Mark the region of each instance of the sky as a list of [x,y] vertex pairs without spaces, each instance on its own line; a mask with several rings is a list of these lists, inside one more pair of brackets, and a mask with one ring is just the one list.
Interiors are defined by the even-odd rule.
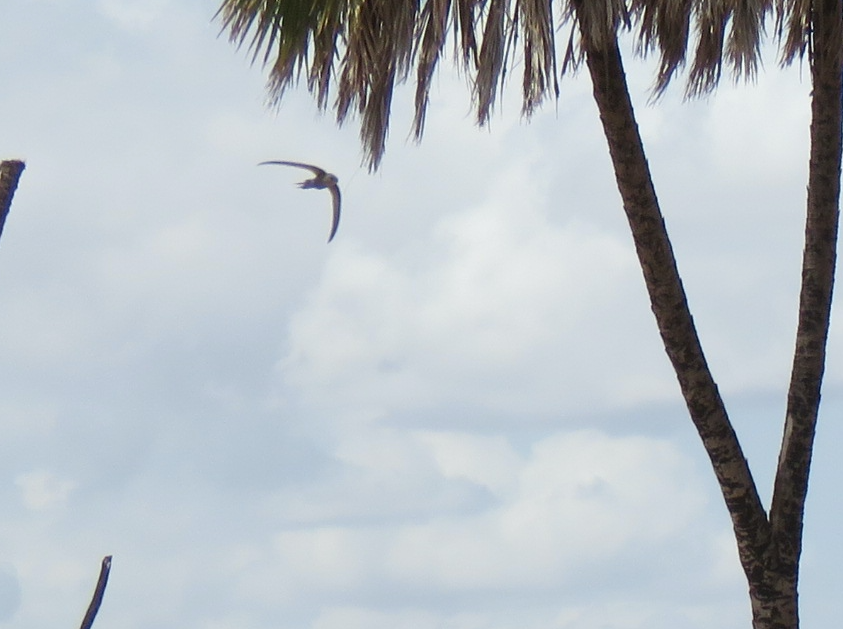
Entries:
[[[726,510],[659,341],[619,200],[587,77],[565,77],[560,98],[523,121],[515,77],[487,129],[475,127],[466,80],[444,65],[435,82],[423,142],[411,141],[412,88],[397,90],[386,156],[377,174],[364,168],[355,119],[339,129],[302,88],[291,90],[277,111],[266,107],[265,70],[219,35],[216,0],[17,0],[0,8],[0,157],[27,161],[0,246],[0,625],[17,628],[76,627],[88,605],[103,555],[114,555],[111,577],[96,626],[117,629],[677,629],[750,627],[749,604]],[[710,98],[685,103],[679,84],[651,103],[652,64],[627,55],[631,90],[658,192],[701,338],[765,502],[770,500],[795,330],[806,178],[810,91],[803,67],[781,71],[770,53],[756,84],[725,84]],[[833,326],[807,509],[800,598],[804,627],[832,626],[843,614],[840,482],[835,447],[843,437],[843,335]],[[337,236],[329,245],[330,196],[294,186],[307,172],[256,163],[292,159],[321,165],[341,178],[343,213]]]

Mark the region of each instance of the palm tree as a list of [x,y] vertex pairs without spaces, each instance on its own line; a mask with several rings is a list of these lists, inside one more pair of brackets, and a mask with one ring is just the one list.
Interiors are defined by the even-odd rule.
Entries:
[[[709,456],[733,524],[740,560],[748,581],[754,629],[795,629],[798,625],[797,587],[804,507],[823,374],[835,264],[841,161],[841,100],[843,96],[843,0],[653,0],[560,0],[556,19],[553,0],[347,0],[224,0],[218,14],[233,43],[248,43],[257,59],[270,66],[269,92],[275,103],[303,75],[320,108],[326,109],[333,76],[337,76],[335,112],[341,124],[353,109],[361,116],[361,138],[371,169],[376,169],[384,153],[393,87],[415,70],[416,90],[414,131],[421,138],[430,83],[449,33],[453,29],[458,64],[472,77],[479,124],[486,123],[519,43],[523,64],[523,112],[529,116],[550,91],[558,97],[556,21],[573,26],[561,62],[561,73],[576,70],[583,61],[590,75],[619,190],[664,346],[677,376],[689,413]],[[633,29],[643,51],[660,55],[656,92],[663,90],[690,56],[687,90],[691,96],[714,89],[725,66],[740,77],[754,75],[766,21],[773,16],[785,64],[807,56],[813,84],[811,138],[806,231],[796,345],[782,442],[770,511],[765,512],[749,468],[707,363],[691,316],[635,120],[618,43],[620,30]]]

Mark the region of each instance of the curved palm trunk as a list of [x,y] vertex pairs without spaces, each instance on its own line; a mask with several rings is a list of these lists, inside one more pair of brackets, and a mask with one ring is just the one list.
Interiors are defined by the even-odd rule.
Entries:
[[[797,582],[803,511],[829,319],[837,229],[841,144],[841,85],[840,37],[821,54],[815,50],[811,169],[800,319],[785,433],[770,520],[765,513],[747,463],[705,359],[688,305],[657,199],[632,108],[617,42],[599,47],[583,41],[585,56],[623,203],[663,344],[676,374],[692,420],[708,453],[732,521],[741,563],[748,581],[755,629],[794,629],[798,628]],[[825,0],[825,4],[837,7],[837,21],[827,30],[840,32],[839,0]]]

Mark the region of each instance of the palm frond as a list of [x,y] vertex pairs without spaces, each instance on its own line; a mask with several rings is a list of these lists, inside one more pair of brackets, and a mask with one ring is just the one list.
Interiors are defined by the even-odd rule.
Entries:
[[429,101],[429,93],[432,79],[443,49],[447,33],[451,4],[451,0],[429,0],[423,8],[420,14],[416,40],[417,69],[416,78],[415,105],[415,115],[413,125],[413,133],[416,139],[420,141],[423,131],[426,112]]
[[562,74],[577,72],[583,57],[583,42],[592,49],[603,50],[615,45],[618,30],[631,27],[630,15],[626,0],[602,0],[598,2],[591,0],[567,0],[563,5],[561,25],[571,22],[572,26],[562,65]]
[[509,12],[509,0],[490,0],[487,13],[485,17],[485,25],[478,57],[474,91],[477,108],[477,119],[479,124],[483,125],[488,121],[492,106],[495,100],[503,69],[509,35],[515,31],[510,27],[511,19]]
[[529,117],[541,103],[547,91],[552,87],[555,98],[560,95],[556,57],[555,32],[551,0],[519,0],[517,9],[524,39],[524,48],[523,57],[524,61],[522,113]]
[[414,33],[419,8],[417,0],[369,0],[355,4],[347,19],[345,51],[340,68],[337,102],[337,121],[343,123],[353,106],[361,116],[361,138],[372,170],[376,169],[383,153],[388,132],[390,110],[395,82],[406,78],[412,56]]
[[801,59],[809,49],[811,38],[811,30],[812,0],[777,0],[776,7],[777,18],[776,23],[776,32],[782,44],[782,59],[787,65],[797,59]]
[[724,60],[736,78],[753,79],[756,75],[762,39],[765,33],[766,16],[773,8],[771,0],[702,0],[697,9],[696,20],[698,32],[698,42],[695,56],[690,72],[688,84],[688,95],[697,95],[709,92],[715,87],[721,77]]
[[[413,133],[418,140],[423,132],[431,85],[446,44],[449,29],[453,29],[455,59],[471,79],[478,123],[486,125],[511,68],[522,62],[522,113],[529,117],[549,93],[559,97],[559,74],[577,71],[584,43],[596,50],[615,45],[619,29],[634,29],[640,54],[658,54],[659,60],[654,89],[660,95],[688,63],[687,95],[705,94],[716,86],[725,68],[736,77],[752,78],[756,75],[768,14],[775,13],[775,28],[786,64],[811,52],[812,6],[817,0],[560,0],[555,12],[554,0],[223,0],[217,16],[232,43],[249,47],[253,60],[269,66],[268,88],[270,104],[278,106],[287,89],[304,76],[320,110],[332,106],[341,125],[352,114],[361,118],[360,134],[369,168],[376,169],[384,152],[395,84],[406,80],[412,69],[416,82]],[[556,29],[571,24],[561,68],[557,67]]]
[[638,30],[639,53],[645,55],[651,52],[658,52],[660,59],[655,84],[655,94],[661,94],[666,88],[675,74],[684,64],[689,41],[691,17],[695,3],[695,0],[632,0],[630,9],[634,16]]

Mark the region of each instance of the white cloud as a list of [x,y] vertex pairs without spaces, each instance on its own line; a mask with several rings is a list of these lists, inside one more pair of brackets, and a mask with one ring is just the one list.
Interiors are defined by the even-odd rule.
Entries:
[[517,488],[517,470],[522,466],[522,459],[507,440],[502,436],[487,436],[459,433],[424,431],[416,435],[420,442],[429,447],[438,469],[444,478],[464,479],[486,489],[499,496],[511,495]]
[[314,629],[501,629],[514,626],[524,629],[636,629],[640,627],[651,629],[672,629],[679,626],[685,629],[702,629],[714,622],[721,626],[740,627],[738,620],[746,620],[739,616],[734,623],[723,624],[706,611],[687,606],[670,604],[658,606],[638,601],[623,601],[614,603],[597,605],[566,605],[562,611],[539,608],[479,610],[471,612],[434,614],[420,609],[383,610],[357,607],[331,607],[322,612],[314,622]]
[[[274,543],[280,565],[296,579],[318,589],[354,591],[380,581],[416,587],[464,591],[523,588],[551,588],[574,581],[584,568],[622,553],[653,546],[681,533],[703,506],[703,497],[691,470],[668,442],[636,437],[614,438],[592,431],[553,435],[536,443],[522,461],[501,439],[484,439],[462,434],[424,432],[415,437],[432,451],[439,472],[447,478],[466,480],[487,489],[491,483],[503,489],[484,507],[471,512],[446,515],[433,512],[417,521],[391,526],[356,524],[318,526],[279,532]],[[509,467],[511,479],[496,467],[503,459]],[[382,474],[388,475],[388,467],[379,466]]]
[[170,0],[99,0],[99,6],[104,15],[122,27],[129,29],[146,29],[163,14]]
[[64,504],[76,486],[75,481],[60,478],[46,470],[38,470],[17,475],[14,482],[19,488],[24,502],[29,509],[42,510],[53,508]]
[[12,619],[20,606],[21,602],[21,587],[14,567],[4,562],[0,562],[0,622],[7,622]]
[[[342,243],[329,261],[320,283],[301,310],[293,316],[290,328],[290,351],[281,364],[285,384],[300,387],[310,399],[325,400],[320,392],[330,388],[331,398],[346,408],[359,405],[390,409],[451,400],[511,409],[562,409],[597,403],[608,406],[658,399],[674,392],[657,352],[646,349],[654,344],[637,340],[639,326],[652,329],[640,289],[639,273],[629,246],[574,219],[561,226],[551,223],[544,210],[546,187],[534,179],[529,165],[518,165],[496,176],[482,206],[456,212],[439,220],[422,251],[388,259]],[[618,350],[622,346],[627,356],[638,350],[646,362],[638,361],[633,371]],[[584,337],[581,330],[595,321],[604,324],[600,331]],[[577,366],[568,358],[579,355]]]
[[434,519],[431,523],[411,526],[400,532],[389,554],[393,571],[415,581],[433,582],[456,588],[521,586],[548,587],[550,583],[572,580],[583,565],[604,559],[630,544],[647,544],[678,531],[700,505],[700,498],[679,482],[681,465],[677,454],[666,444],[640,439],[612,439],[598,433],[578,433],[553,436],[534,445],[529,460],[517,471],[517,492],[486,512],[471,517]]
[[343,627],[350,629],[426,629],[434,627],[451,627],[450,623],[439,615],[423,610],[414,610],[386,611],[354,607],[333,607],[323,611],[313,622],[313,629],[336,629]]

